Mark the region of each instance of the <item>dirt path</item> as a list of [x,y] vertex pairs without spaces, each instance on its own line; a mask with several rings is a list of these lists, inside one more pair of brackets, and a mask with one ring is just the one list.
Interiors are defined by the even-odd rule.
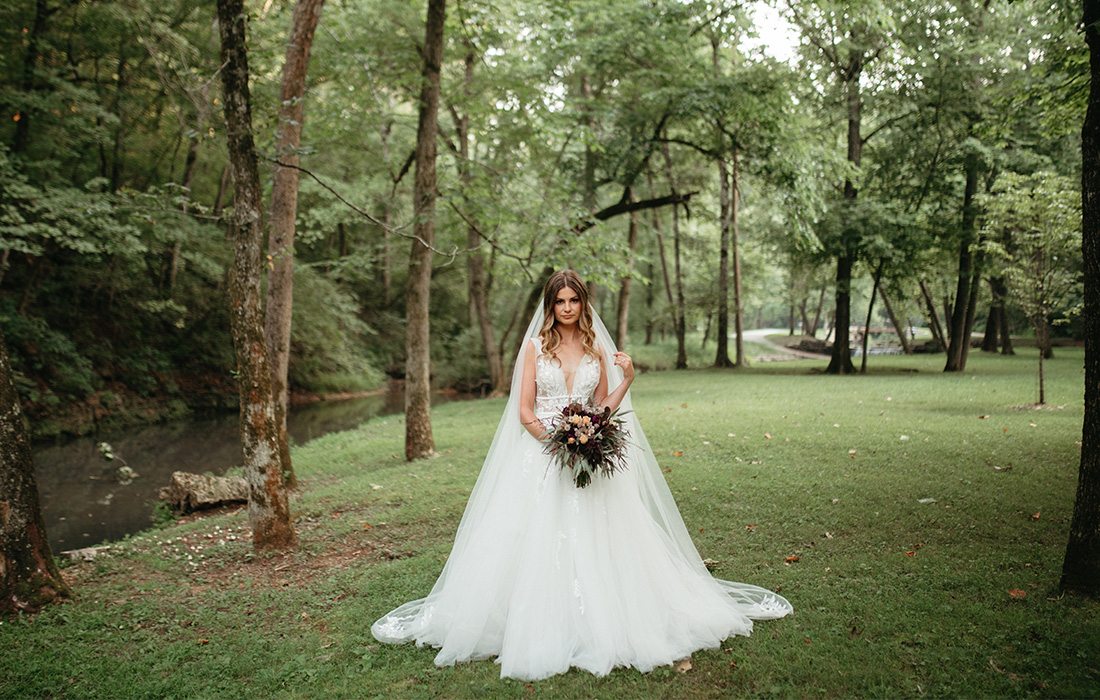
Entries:
[[785,329],[772,329],[756,329],[744,331],[744,338],[774,350],[774,354],[765,355],[755,358],[759,362],[782,361],[800,359],[827,359],[828,356],[789,348],[770,340],[767,336],[786,333]]

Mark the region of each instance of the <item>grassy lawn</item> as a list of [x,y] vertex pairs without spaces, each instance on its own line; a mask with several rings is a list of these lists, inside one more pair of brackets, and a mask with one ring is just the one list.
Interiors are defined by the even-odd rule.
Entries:
[[618,670],[602,680],[576,671],[533,684],[501,679],[492,661],[436,669],[432,650],[380,645],[371,638],[369,624],[394,606],[427,593],[444,562],[459,518],[504,404],[500,399],[447,404],[433,411],[438,457],[409,464],[402,459],[403,425],[391,417],[299,446],[293,454],[304,487],[293,505],[302,546],[289,556],[253,557],[248,547],[245,513],[238,510],[171,525],[118,543],[107,557],[65,569],[78,597],[32,618],[0,622],[0,697],[146,698],[659,697],[991,697],[1100,695],[1100,605],[1055,593],[1076,485],[1082,410],[1082,352],[1063,348],[1048,365],[1050,408],[1035,410],[1035,350],[1024,348],[1017,357],[972,355],[966,375],[943,375],[942,356],[872,358],[869,376],[832,377],[811,373],[825,362],[766,363],[741,371],[652,372],[641,376],[633,388],[634,402],[701,554],[719,561],[718,575],[780,590],[796,606],[793,617],[758,624],[753,635],[695,655],[691,672]]

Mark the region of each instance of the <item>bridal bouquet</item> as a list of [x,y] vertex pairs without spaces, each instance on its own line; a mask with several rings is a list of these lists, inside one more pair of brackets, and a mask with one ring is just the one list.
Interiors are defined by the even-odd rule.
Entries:
[[552,429],[546,439],[545,452],[556,460],[560,468],[570,470],[576,487],[582,488],[591,483],[592,476],[597,473],[609,476],[626,467],[626,455],[627,435],[623,427],[623,420],[608,408],[600,411],[574,402],[562,408],[560,415],[554,420]]

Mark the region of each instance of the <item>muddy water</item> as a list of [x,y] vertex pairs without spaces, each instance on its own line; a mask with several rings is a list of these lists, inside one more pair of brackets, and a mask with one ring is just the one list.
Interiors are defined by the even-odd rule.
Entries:
[[[168,483],[172,471],[221,474],[241,461],[236,413],[216,417],[148,426],[68,441],[62,444],[37,446],[34,454],[38,486],[48,536],[54,552],[84,547],[149,528],[157,491]],[[287,425],[293,444],[301,444],[331,432],[349,429],[377,416],[403,412],[403,390],[397,382],[385,393],[361,398],[316,403],[292,409]],[[106,462],[96,447],[100,441],[110,443],[115,454],[139,475],[127,484],[119,482],[118,471],[121,461]],[[438,403],[465,397],[436,394],[432,403]]]

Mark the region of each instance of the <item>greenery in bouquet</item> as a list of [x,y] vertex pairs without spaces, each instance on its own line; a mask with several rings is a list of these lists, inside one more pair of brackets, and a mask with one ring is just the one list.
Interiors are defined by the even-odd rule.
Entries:
[[600,410],[577,403],[572,403],[562,408],[560,415],[555,418],[546,440],[544,451],[555,459],[560,468],[570,470],[576,487],[583,488],[590,484],[593,476],[598,473],[609,476],[626,467],[627,434],[623,427],[624,422],[619,413],[608,408]]

